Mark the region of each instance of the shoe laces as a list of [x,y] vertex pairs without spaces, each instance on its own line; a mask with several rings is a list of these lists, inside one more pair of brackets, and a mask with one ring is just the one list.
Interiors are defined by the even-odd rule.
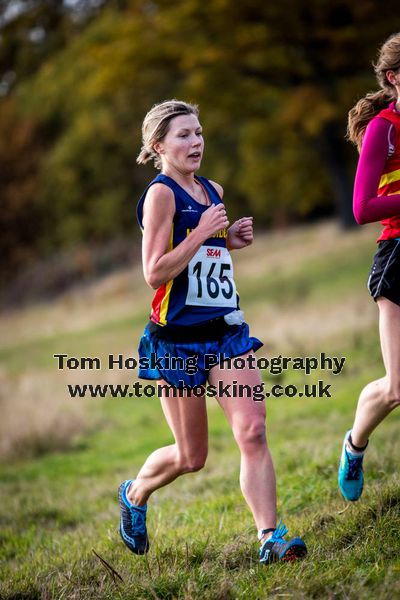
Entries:
[[132,524],[135,534],[144,535],[146,534],[145,515],[145,514],[140,511],[136,510],[138,509],[131,508],[130,511],[131,512]]
[[284,537],[288,532],[288,528],[282,523],[281,519],[277,527],[268,541],[283,543],[287,543],[285,542]]
[[348,460],[347,479],[350,480],[356,480],[359,478],[362,466],[362,464],[363,456],[357,457],[352,457],[348,456]]

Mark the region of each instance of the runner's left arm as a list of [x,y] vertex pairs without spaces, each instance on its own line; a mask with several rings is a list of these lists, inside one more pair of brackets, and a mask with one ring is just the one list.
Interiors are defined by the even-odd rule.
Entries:
[[378,221],[390,217],[400,215],[400,194],[395,194],[388,196],[378,196],[378,188],[388,155],[388,143],[390,122],[380,116],[371,120],[366,129],[363,140],[355,179],[353,199],[353,210],[355,218],[358,224],[364,224]]

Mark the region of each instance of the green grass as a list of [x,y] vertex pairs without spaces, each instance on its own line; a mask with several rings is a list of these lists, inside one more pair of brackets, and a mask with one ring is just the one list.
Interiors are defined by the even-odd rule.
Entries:
[[245,286],[241,287],[240,296],[245,306],[257,298],[268,298],[268,302],[290,305],[299,301],[303,302],[307,300],[313,301],[327,299],[333,294],[337,298],[340,293],[347,292],[349,288],[363,285],[368,271],[365,262],[365,246],[361,244],[352,249],[351,253],[339,246],[327,254],[308,256],[306,261],[300,265],[296,264],[292,266],[288,264],[285,269],[277,272],[269,266],[265,273],[260,273],[257,277],[247,280]]
[[[264,373],[266,382],[300,383],[322,379],[333,386],[332,399],[271,398],[268,402],[268,435],[277,473],[278,491],[278,510],[292,535],[301,534],[309,547],[309,555],[303,562],[265,567],[258,565],[254,523],[239,490],[239,454],[224,416],[214,400],[208,400],[210,451],[205,469],[185,476],[155,493],[149,503],[148,522],[152,548],[146,557],[131,556],[120,539],[118,529],[117,487],[121,480],[134,475],[152,449],[172,442],[157,399],[108,399],[90,403],[89,421],[93,426],[71,443],[69,451],[46,453],[28,460],[16,459],[0,468],[1,583],[0,597],[8,600],[27,599],[217,599],[240,598],[254,600],[263,598],[392,599],[400,596],[400,489],[398,471],[398,414],[394,411],[375,432],[366,458],[366,487],[360,503],[346,504],[338,493],[336,478],[343,434],[351,424],[357,397],[365,382],[383,375],[376,325],[373,329],[367,319],[363,331],[349,329],[345,338],[328,338],[309,351],[347,357],[345,371],[336,377],[319,371],[306,378],[293,370],[275,378]],[[304,303],[316,309],[315,327],[319,327],[319,306],[322,301],[337,303],[357,292],[368,266],[367,242],[354,234],[353,250],[347,264],[340,248],[330,252],[326,262],[316,247],[295,264],[279,270],[280,285],[284,282],[288,307],[300,312]],[[39,338],[28,343],[21,338],[2,355],[10,378],[16,377],[25,367],[20,355],[32,354],[32,363],[44,376],[52,370],[50,353],[66,348],[70,354],[107,354],[110,343],[125,349],[129,339],[139,335],[143,307],[129,319],[111,320],[75,333],[56,332],[49,341]],[[279,303],[279,290],[274,289],[274,274],[260,271],[257,287],[257,275],[239,281],[242,301],[249,317],[262,298]],[[118,572],[123,581],[105,567],[93,550]],[[303,346],[291,351],[291,356],[304,354]],[[273,251],[266,241],[259,254]],[[280,349],[273,354],[286,353],[284,338]],[[301,286],[309,291],[299,298]],[[258,355],[271,355],[266,347]],[[60,381],[60,394],[66,393]]]
[[53,335],[36,340],[19,343],[0,350],[0,361],[7,366],[10,373],[18,373],[27,366],[27,357],[29,357],[29,367],[37,369],[47,368],[57,364],[57,360],[53,358],[53,354],[58,353],[81,357],[92,354],[95,346],[106,349],[118,344],[126,337],[126,343],[131,342],[133,349],[135,339],[131,332],[143,325],[146,319],[146,312],[144,311],[134,317],[115,319],[111,320],[89,329]]
[[[279,510],[293,534],[301,533],[309,546],[310,555],[303,563],[263,568],[257,564],[254,525],[238,489],[238,452],[220,411],[210,402],[210,457],[203,472],[185,476],[155,494],[149,508],[149,526],[153,547],[148,557],[134,557],[124,548],[117,532],[118,512],[115,493],[119,482],[137,469],[151,450],[172,440],[167,428],[160,418],[157,400],[106,400],[101,408],[106,422],[101,430],[87,437],[84,447],[68,453],[50,454],[28,462],[3,468],[1,477],[3,496],[1,507],[2,553],[7,565],[3,572],[3,598],[14,598],[17,590],[21,598],[167,598],[180,597],[223,598],[230,597],[259,598],[287,593],[295,597],[314,597],[393,598],[399,578],[400,488],[397,474],[398,436],[398,418],[394,413],[376,433],[367,461],[367,485],[362,502],[348,507],[339,497],[336,484],[336,470],[342,434],[351,419],[355,396],[348,397],[348,385],[345,377],[331,400],[271,400],[269,404],[269,437],[278,476]],[[92,552],[92,548],[116,569],[125,581],[117,585]],[[350,386],[359,389],[370,372],[364,371]]]

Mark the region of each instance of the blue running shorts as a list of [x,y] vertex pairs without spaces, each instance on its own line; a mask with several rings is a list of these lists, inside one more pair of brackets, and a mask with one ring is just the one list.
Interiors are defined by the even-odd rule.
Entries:
[[258,338],[250,337],[248,324],[244,322],[240,325],[226,326],[226,331],[217,340],[190,342],[174,341],[167,339],[160,339],[156,332],[149,331],[153,325],[147,324],[139,344],[139,377],[143,379],[158,380],[163,379],[169,384],[177,388],[192,388],[205,384],[208,378],[209,369],[222,359],[232,358],[258,349],[264,345]]

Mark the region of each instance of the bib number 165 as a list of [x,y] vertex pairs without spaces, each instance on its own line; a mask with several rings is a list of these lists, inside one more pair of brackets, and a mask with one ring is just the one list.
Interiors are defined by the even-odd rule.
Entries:
[[226,248],[216,247],[202,246],[196,254],[188,264],[188,292],[186,302],[187,305],[230,307],[236,307],[236,289],[233,277],[233,267],[231,257]]

